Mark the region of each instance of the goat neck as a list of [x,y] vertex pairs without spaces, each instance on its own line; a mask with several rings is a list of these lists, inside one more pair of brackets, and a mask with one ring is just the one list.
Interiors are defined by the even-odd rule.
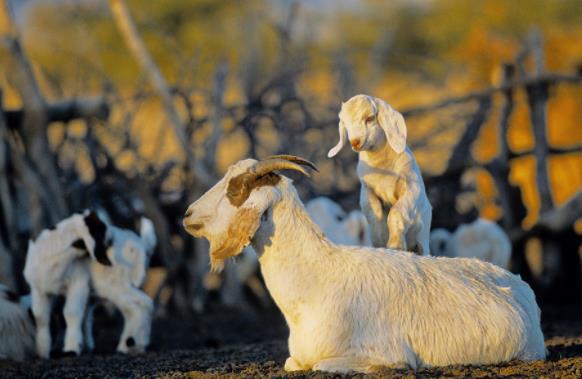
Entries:
[[396,162],[404,157],[406,157],[411,153],[408,147],[400,154],[395,152],[386,141],[385,143],[375,150],[371,151],[366,150],[359,152],[359,161],[367,163],[370,167],[381,167],[385,166],[389,162]]
[[262,272],[267,286],[273,298],[287,318],[296,303],[313,292],[313,288],[319,288],[317,281],[321,279],[317,274],[317,268],[325,265],[330,255],[334,253],[333,245],[324,235],[317,225],[311,220],[289,179],[282,181],[279,187],[283,193],[282,199],[266,212],[261,225],[252,241],[252,246],[259,257]]

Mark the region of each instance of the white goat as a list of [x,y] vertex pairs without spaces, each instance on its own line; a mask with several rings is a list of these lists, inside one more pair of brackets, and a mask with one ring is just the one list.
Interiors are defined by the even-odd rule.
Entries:
[[340,139],[337,145],[329,151],[328,157],[334,157],[349,140],[353,150],[359,153],[359,162],[356,170],[361,182],[360,206],[367,219],[371,229],[372,244],[376,247],[386,247],[394,249],[414,251],[422,255],[429,255],[429,236],[432,213],[432,209],[426,194],[420,170],[411,151],[406,145],[407,130],[403,116],[382,100],[365,95],[356,95],[343,104],[339,116],[339,129]]
[[[36,341],[37,353],[40,357],[48,358],[50,354],[51,340],[49,325],[52,302],[52,296],[65,294],[64,317],[67,325],[63,350],[66,355],[74,354],[79,355],[83,347],[82,323],[86,311],[88,298],[92,288],[97,296],[109,300],[120,309],[125,319],[124,329],[117,349],[122,352],[133,351],[143,351],[149,342],[151,315],[153,308],[152,301],[133,284],[142,281],[145,274],[145,264],[149,255],[144,251],[149,245],[136,236],[106,224],[93,211],[82,214],[76,214],[58,223],[54,230],[44,230],[34,242],[30,241],[23,275],[31,288],[32,308],[36,323]],[[92,339],[87,330],[85,334],[89,336],[88,347],[92,349]]]
[[[139,290],[145,280],[147,269],[157,241],[153,223],[149,219],[141,217],[140,236],[131,231],[108,225],[112,237],[111,254],[113,265],[106,266],[92,262],[91,267],[92,286],[96,295],[100,298],[110,302],[120,310],[124,319],[124,327],[118,343],[117,350],[124,353],[130,352],[134,353],[143,352],[149,343],[153,306],[153,302],[143,291]],[[92,351],[94,347],[94,342],[92,334],[92,326],[94,306],[90,306],[86,315],[84,329],[87,350]]]
[[28,314],[27,309],[19,303],[19,297],[5,286],[0,283],[0,359],[4,359],[23,360],[34,355],[34,327]]
[[343,210],[341,206],[332,200],[326,197],[317,197],[307,202],[305,206],[307,211],[311,218],[322,230],[328,239],[335,243],[345,245],[371,246],[369,227],[364,215],[360,211],[356,210],[352,211],[348,214]]
[[290,330],[289,343],[290,356],[285,363],[285,371],[310,369],[334,372],[370,372],[381,366],[402,366],[419,367],[458,364],[489,364],[513,359],[532,360],[545,358],[544,341],[540,326],[540,312],[531,288],[517,276],[492,264],[473,259],[423,257],[403,252],[372,248],[335,245],[327,239],[309,217],[290,179],[275,173],[276,170],[291,169],[308,174],[304,166],[314,166],[301,158],[290,156],[279,156],[258,162],[250,158],[232,165],[221,180],[188,208],[183,223],[186,230],[195,237],[203,237],[210,241],[210,258],[213,269],[219,270],[227,258],[238,255],[249,242],[257,253],[268,290],[285,317]]
[[430,239],[431,254],[437,256],[456,257],[477,258],[497,265],[507,270],[511,256],[511,243],[508,237],[503,230],[496,223],[480,218],[470,224],[461,225],[453,234],[444,229],[435,229],[431,232]]

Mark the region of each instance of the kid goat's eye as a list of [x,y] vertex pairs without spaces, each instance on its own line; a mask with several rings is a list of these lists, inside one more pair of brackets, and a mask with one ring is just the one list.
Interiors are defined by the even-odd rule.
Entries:
[[370,116],[365,119],[365,123],[369,123],[373,121],[376,118],[373,116],[374,115]]

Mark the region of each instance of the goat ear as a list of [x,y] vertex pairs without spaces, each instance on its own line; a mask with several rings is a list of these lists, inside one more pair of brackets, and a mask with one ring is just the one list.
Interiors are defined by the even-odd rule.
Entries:
[[338,154],[345,144],[347,140],[347,131],[344,124],[342,120],[340,119],[338,127],[339,135],[340,135],[340,139],[336,146],[329,150],[328,154],[328,158],[331,158]]
[[391,107],[384,101],[380,99],[376,99],[376,103],[378,107],[378,118],[380,125],[384,131],[388,142],[393,150],[399,154],[405,150],[406,146],[407,130],[404,118],[402,115]]
[[231,223],[226,233],[220,241],[211,241],[210,246],[210,252],[211,270],[215,272],[220,272],[224,266],[224,262],[227,258],[235,256],[241,253],[244,248],[250,244],[250,242],[260,225],[262,213],[261,210],[255,207],[246,207],[238,209],[233,218],[234,222]]

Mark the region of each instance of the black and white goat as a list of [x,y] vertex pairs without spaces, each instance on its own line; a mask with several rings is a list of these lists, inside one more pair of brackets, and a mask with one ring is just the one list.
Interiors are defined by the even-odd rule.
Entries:
[[[58,223],[55,229],[44,230],[35,241],[30,241],[23,275],[31,288],[31,307],[36,323],[36,348],[38,356],[45,358],[50,356],[51,340],[49,325],[53,297],[57,295],[65,295],[64,314],[66,329],[63,351],[67,354],[80,354],[85,345],[90,349],[93,343],[89,328],[85,328],[87,337],[86,345],[83,340],[83,320],[86,313],[89,295],[93,292],[97,297],[108,300],[121,310],[125,320],[124,327],[117,349],[121,352],[140,352],[145,350],[149,342],[153,302],[139,288],[144,279],[148,261],[155,244],[155,235],[147,234],[140,238],[134,233],[117,228],[102,221],[96,213],[87,211],[82,214],[76,214]],[[153,233],[151,225],[145,228],[148,233]]]

